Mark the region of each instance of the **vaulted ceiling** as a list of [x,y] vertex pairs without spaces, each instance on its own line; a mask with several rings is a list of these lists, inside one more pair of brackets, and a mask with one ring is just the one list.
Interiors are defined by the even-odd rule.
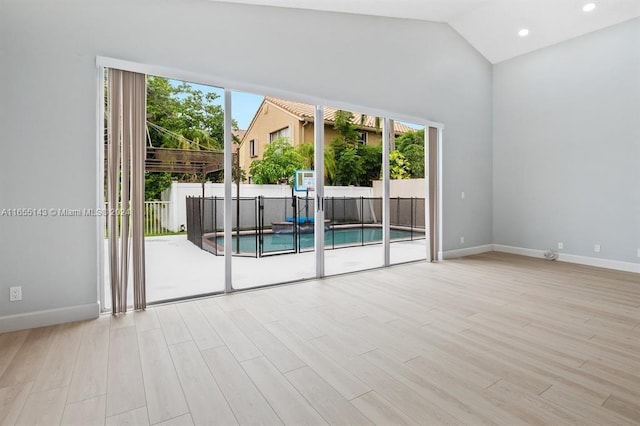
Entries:
[[[223,0],[227,2],[253,4],[283,7],[422,20],[448,23],[492,63],[499,62],[640,16],[640,0]],[[586,13],[582,8],[588,3],[595,3],[595,9]],[[525,38],[517,34],[522,29],[528,29],[529,33]]]

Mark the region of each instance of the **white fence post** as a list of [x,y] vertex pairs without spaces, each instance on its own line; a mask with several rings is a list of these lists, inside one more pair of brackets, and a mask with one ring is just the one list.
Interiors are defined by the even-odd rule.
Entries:
[[[171,201],[145,201],[144,212],[144,230],[145,236],[152,235],[162,235],[172,231],[170,228]],[[105,221],[105,236],[107,231],[107,221]],[[105,203],[104,209],[107,211],[107,204]],[[122,205],[118,204],[118,209],[120,209]]]
[[171,201],[145,201],[145,235],[159,235],[167,233],[168,230]]

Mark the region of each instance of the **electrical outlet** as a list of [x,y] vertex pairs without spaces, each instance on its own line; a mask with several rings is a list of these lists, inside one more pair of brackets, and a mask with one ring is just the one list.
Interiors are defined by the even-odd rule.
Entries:
[[10,287],[10,301],[18,301],[22,300],[22,289],[21,285],[16,287]]
[[464,236],[460,237],[460,243],[463,244],[464,244],[464,237],[462,237]]
[[560,251],[561,250],[564,248],[563,242],[558,242],[557,247]]
[[638,248],[637,251],[637,257],[640,258],[640,248]]
[[464,200],[466,196],[465,192],[463,192],[465,191],[461,192],[461,199],[462,199]]
[[594,247],[594,252],[596,253],[600,253],[601,247],[599,244],[595,244]]

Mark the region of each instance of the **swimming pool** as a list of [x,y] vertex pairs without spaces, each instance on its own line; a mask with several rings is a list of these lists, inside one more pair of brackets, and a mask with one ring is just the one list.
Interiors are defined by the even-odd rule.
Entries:
[[[359,227],[357,228],[342,228],[325,231],[325,248],[345,247],[379,243],[382,241],[382,228]],[[264,233],[262,253],[271,253],[291,251],[295,251],[294,234],[278,234]],[[258,253],[258,238],[256,234],[240,235],[240,253]],[[419,239],[424,238],[424,233],[415,231],[392,229],[390,237],[393,240]],[[307,251],[314,248],[314,233],[302,233],[297,235],[298,241],[298,251]],[[209,241],[217,243],[218,247],[222,248],[224,244],[224,237],[208,237]],[[237,250],[238,238],[234,236],[232,245],[234,254]]]

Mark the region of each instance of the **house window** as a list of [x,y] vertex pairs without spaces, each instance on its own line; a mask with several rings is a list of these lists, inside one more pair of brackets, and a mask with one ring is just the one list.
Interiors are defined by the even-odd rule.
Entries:
[[269,138],[269,142],[272,142],[277,139],[282,138],[286,138],[290,141],[290,129],[289,127],[285,127],[274,132],[271,132]]
[[358,143],[365,145],[367,144],[367,139],[368,133],[365,131],[359,131],[358,134],[359,134]]
[[249,153],[251,158],[253,158],[257,156],[256,151],[256,143],[255,139],[253,139],[249,141]]

